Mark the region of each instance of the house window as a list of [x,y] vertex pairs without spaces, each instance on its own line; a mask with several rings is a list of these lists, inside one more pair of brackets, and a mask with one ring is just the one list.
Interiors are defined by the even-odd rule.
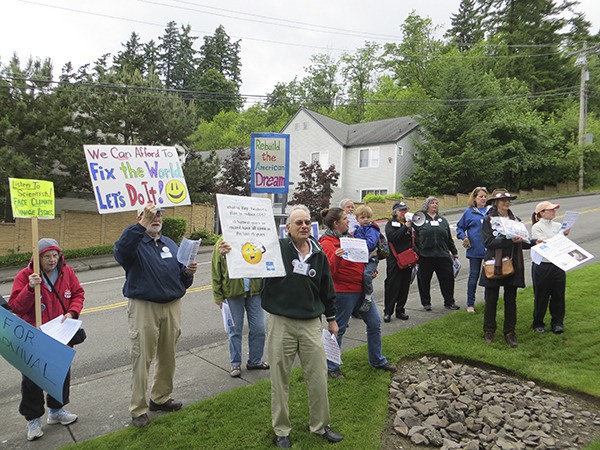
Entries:
[[363,199],[367,194],[382,195],[387,195],[388,191],[387,189],[362,189],[361,192],[361,199]]
[[311,163],[318,162],[320,162],[320,153],[318,152],[313,152],[312,154],[311,152],[310,159]]
[[373,149],[361,149],[359,155],[359,168],[374,168],[379,166],[379,151],[378,147]]

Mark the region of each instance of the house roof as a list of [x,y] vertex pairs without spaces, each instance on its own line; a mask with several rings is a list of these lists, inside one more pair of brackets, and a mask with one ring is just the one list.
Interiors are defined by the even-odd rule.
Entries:
[[311,117],[336,140],[341,144],[348,147],[364,145],[380,144],[393,142],[397,142],[420,125],[413,117],[401,117],[361,123],[348,125],[347,124],[303,107],[301,107],[296,114],[303,110]]

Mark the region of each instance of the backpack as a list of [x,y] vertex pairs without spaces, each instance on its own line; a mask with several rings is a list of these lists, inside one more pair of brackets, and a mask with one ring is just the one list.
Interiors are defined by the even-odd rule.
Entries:
[[380,233],[379,242],[378,240],[377,249],[377,255],[379,259],[383,259],[388,257],[390,253],[390,250],[389,245],[385,237],[382,233]]

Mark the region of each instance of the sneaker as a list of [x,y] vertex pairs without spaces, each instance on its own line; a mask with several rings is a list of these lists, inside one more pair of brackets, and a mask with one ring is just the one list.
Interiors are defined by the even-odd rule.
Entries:
[[475,312],[475,311],[474,307],[470,306],[468,306],[467,309],[467,313],[474,314]]
[[338,370],[329,370],[328,372],[328,376],[331,378],[342,379],[346,378],[345,377],[341,371],[342,370],[336,369]]
[[543,333],[545,332],[545,328],[543,327],[538,327],[534,328],[534,331],[538,333]]
[[47,422],[50,425],[59,424],[64,425],[68,425],[74,423],[78,418],[78,416],[67,411],[62,408],[55,412],[49,412]]
[[432,311],[432,308],[430,304],[426,304],[424,305],[423,306],[424,310],[427,311]]
[[165,402],[159,405],[151,400],[149,402],[149,411],[157,411],[172,412],[180,410],[183,406],[182,402],[170,398]]
[[455,303],[449,305],[445,305],[445,309],[454,310],[458,310],[461,308]]
[[486,343],[490,344],[493,343],[494,337],[494,332],[492,332],[488,331],[484,333],[484,338]]
[[43,435],[41,417],[39,417],[28,421],[27,426],[27,440],[32,441],[41,438]]
[[401,313],[396,312],[396,318],[397,318],[401,320],[409,320],[409,316],[405,313],[401,312]]
[[232,366],[229,373],[230,377],[235,378],[237,378],[241,376],[241,370],[240,366]]
[[379,366],[375,366],[376,369],[387,371],[393,373],[394,373],[397,371],[397,367],[391,364],[387,363],[386,364]]
[[511,332],[505,334],[505,340],[508,346],[512,348],[516,348],[518,345],[515,333]]
[[138,428],[142,428],[148,425],[150,421],[148,415],[145,413],[141,415],[136,417],[132,417],[132,423],[134,426]]
[[559,325],[552,327],[552,332],[556,334],[560,334],[564,332],[564,327],[562,325]]
[[387,314],[384,314],[383,319],[384,322],[387,323],[391,322],[391,315]]

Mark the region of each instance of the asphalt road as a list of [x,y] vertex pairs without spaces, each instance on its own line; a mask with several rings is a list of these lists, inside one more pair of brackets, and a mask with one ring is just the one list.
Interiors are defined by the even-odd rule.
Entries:
[[[93,420],[94,406],[78,404],[78,387],[99,390],[93,394],[98,398],[111,398],[110,404],[118,411],[104,424],[96,424],[78,436],[57,432],[55,436],[44,436],[44,448],[57,448],[68,443],[111,431],[125,425],[129,420],[127,411],[129,363],[126,311],[126,301],[121,292],[125,274],[119,266],[77,273],[86,291],[85,308],[82,317],[89,339],[79,347],[72,367],[73,389],[71,409],[81,414],[81,409],[87,408]],[[232,380],[226,375],[229,368],[227,344],[219,309],[213,302],[210,281],[210,253],[201,253],[198,260],[199,268],[192,286],[185,297],[183,305],[182,336],[178,345],[178,353],[186,358],[191,355],[202,361],[202,373],[197,369],[186,371],[182,363],[178,361],[176,396],[188,403],[206,398],[228,389],[255,381],[267,373],[244,373],[242,379]],[[25,438],[25,420],[16,412],[20,395],[20,373],[0,357],[0,411],[4,420],[0,430],[0,447],[13,448],[29,448]],[[569,237],[592,254],[600,257],[600,194],[552,200],[561,204],[556,220],[561,220],[566,210],[579,211],[581,215]],[[433,299],[434,313],[427,313],[421,310],[416,284],[411,287],[407,309],[411,319],[406,322],[394,320],[389,324],[383,324],[383,334],[389,334],[448,313],[442,306],[442,299],[434,276]],[[463,267],[457,279],[455,297],[462,310],[458,313],[463,315],[466,305],[466,281],[468,274],[468,263],[460,241],[456,241]],[[353,320],[344,341],[344,350],[365,342],[364,325]],[[516,202],[511,209],[530,227],[530,215],[537,202],[523,203]],[[380,312],[382,309],[384,275],[375,279],[375,295]],[[462,209],[444,213],[453,227],[460,217]],[[11,283],[1,283],[0,294],[9,298]],[[118,376],[119,388],[115,386],[116,381],[109,381],[111,376]],[[381,262],[379,271],[385,275],[385,262]],[[480,288],[477,298],[478,303],[482,301],[483,292]],[[86,426],[81,419],[73,428]],[[104,383],[89,384],[107,377]],[[525,252],[528,261],[530,252]],[[244,352],[247,342],[244,337]],[[202,388],[197,387],[201,379]]]

